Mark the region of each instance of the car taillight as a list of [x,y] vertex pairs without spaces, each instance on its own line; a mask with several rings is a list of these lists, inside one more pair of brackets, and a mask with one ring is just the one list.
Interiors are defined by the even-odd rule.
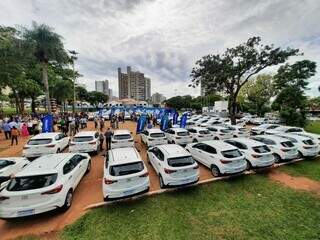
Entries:
[[9,197],[4,196],[0,196],[0,201],[4,201],[9,199]]
[[55,147],[55,144],[49,144],[51,145],[46,145],[46,147],[50,147],[51,148]]
[[149,176],[149,173],[147,172],[143,174],[138,177],[145,177]]
[[226,135],[223,133],[218,134],[221,136],[222,136]]
[[150,138],[147,140],[152,141],[155,139]]
[[251,156],[254,158],[258,158],[262,157],[262,155],[252,154]]
[[170,174],[176,172],[176,170],[173,170],[165,168],[165,170],[164,168],[165,173]]
[[63,186],[62,184],[53,189],[45,192],[41,193],[42,195],[51,194],[53,194],[58,193],[62,190]]
[[112,141],[112,143],[117,143],[117,141]]
[[72,146],[77,144],[71,142],[72,143],[68,144]]
[[180,137],[176,137],[176,139],[180,139]]
[[118,181],[116,180],[112,180],[105,178],[104,179],[104,183],[107,185],[113,184],[114,183]]
[[232,162],[233,161],[220,159],[220,162],[224,164],[228,164]]
[[96,144],[96,142],[89,142],[90,145],[92,145]]
[[202,135],[197,135],[200,137],[205,137]]
[[29,149],[31,147],[24,146],[23,149]]
[[281,148],[283,149],[279,149],[284,152],[288,152],[292,149],[287,149]]
[[127,141],[132,142],[135,140],[131,139]]
[[199,167],[199,165],[195,165],[197,166],[193,167],[193,169],[198,169]]
[[313,148],[313,146],[303,146],[304,149],[309,149]]

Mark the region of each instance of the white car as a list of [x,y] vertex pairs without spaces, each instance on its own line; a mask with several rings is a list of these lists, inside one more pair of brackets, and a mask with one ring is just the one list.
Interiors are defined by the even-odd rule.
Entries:
[[95,113],[94,112],[90,112],[86,115],[88,115],[88,121],[93,121],[95,117]]
[[207,167],[211,170],[213,176],[217,177],[223,174],[230,174],[239,173],[245,171],[247,167],[247,163],[244,156],[237,148],[233,146],[222,141],[210,140],[212,141],[207,141],[199,143],[187,144],[186,149],[192,154],[193,158]]
[[62,152],[65,148],[67,148],[69,144],[70,138],[66,136],[62,133],[56,132],[52,132],[54,133],[42,133],[38,134],[30,139],[25,145],[23,148],[23,153],[21,154],[25,157],[30,158],[38,157],[42,155]]
[[185,145],[192,142],[193,140],[192,136],[191,135],[188,131],[188,130],[181,128],[173,128],[165,130],[165,134],[168,140],[168,143],[178,144],[181,145]]
[[15,177],[11,179],[5,189],[0,192],[0,218],[6,218],[4,219],[29,216],[49,211],[60,208],[66,210],[71,206],[74,192],[78,184],[85,174],[90,171],[91,165],[91,157],[87,154],[60,153],[62,154],[52,154],[40,157],[36,159],[15,175]]
[[208,121],[204,123],[200,124],[200,127],[208,127],[212,125],[216,125],[224,123],[220,120],[218,119],[220,118],[213,118]]
[[129,112],[126,111],[124,117],[125,120],[131,120],[131,114],[130,116]]
[[311,133],[307,132],[302,132],[300,133],[294,133],[294,134],[307,137],[311,138],[313,141],[319,145],[320,145],[320,134]]
[[147,129],[143,131],[140,133],[141,137],[141,141],[148,147],[165,144],[167,143],[167,139],[163,131],[159,129],[155,128],[151,128],[153,129]]
[[130,131],[128,130],[122,129],[120,130],[115,130],[112,137],[111,146],[112,149],[118,148],[129,147],[133,147],[134,145],[134,140],[132,135]]
[[300,136],[296,134],[288,134],[284,133],[282,134],[278,134],[278,136],[285,138],[291,141],[298,149],[298,158],[307,157],[313,157],[317,156],[320,150],[320,149],[319,145],[310,138],[305,136]]
[[213,139],[216,140],[220,140],[229,139],[233,137],[232,132],[232,131],[227,128],[223,126],[211,126],[206,128],[213,134]]
[[149,179],[149,175],[146,167],[144,163],[136,149],[132,147],[125,148],[121,148],[109,150],[105,160],[104,169],[104,177],[102,182],[102,186],[104,199],[106,201],[130,196],[150,190],[149,189],[150,184]]
[[274,129],[280,126],[281,125],[275,124],[261,124],[261,125],[254,127],[253,126],[250,130],[251,135],[260,135],[265,133],[265,131]]
[[224,125],[224,127],[225,127],[231,131],[234,138],[248,137],[249,135],[249,133],[245,127],[234,125]]
[[199,126],[208,122],[209,122],[210,119],[208,118],[201,118],[195,122],[195,126]]
[[95,131],[81,131],[74,136],[70,143],[69,148],[69,152],[88,152],[86,153],[92,152],[97,153],[99,150],[100,141],[99,138],[99,133]]
[[265,131],[265,134],[274,135],[284,133],[302,133],[304,132],[303,128],[296,127],[284,126],[278,126],[278,127],[268,130]]
[[188,130],[191,135],[193,139],[193,142],[199,142],[213,140],[213,135],[208,129],[200,127],[195,127],[188,129]]
[[297,147],[295,147],[293,143],[287,139],[278,136],[272,135],[256,135],[258,136],[254,136],[250,137],[250,139],[261,142],[265,144],[270,148],[273,153],[275,159],[275,163],[279,163],[280,161],[297,159],[296,158],[298,157],[298,152]]
[[252,124],[257,125],[265,124],[268,123],[268,119],[266,118],[253,118],[252,120]]
[[[26,166],[30,163],[26,158],[18,157],[1,157],[0,160],[0,187],[1,185],[1,184],[7,181],[13,176],[20,171]],[[0,188],[1,190],[1,186]]]
[[165,145],[160,145],[155,147],[148,150],[148,158],[159,177],[160,185],[161,189],[167,186],[175,186],[191,184],[196,183],[199,179],[199,172],[198,165],[192,157],[189,152],[182,147],[178,145],[174,144],[169,144]]
[[189,120],[191,121],[187,121],[186,124],[186,129],[188,129],[196,126],[195,123],[195,121]]
[[245,138],[238,138],[234,139],[230,139],[226,140],[223,141],[234,146],[238,148],[245,156],[245,158],[247,162],[247,169],[254,168],[264,167],[268,167],[273,165],[275,161],[273,154],[267,145],[257,141],[251,139]]

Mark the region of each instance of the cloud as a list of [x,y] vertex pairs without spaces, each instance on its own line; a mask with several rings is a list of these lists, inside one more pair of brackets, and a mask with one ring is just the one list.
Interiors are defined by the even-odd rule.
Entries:
[[[79,81],[87,84],[89,90],[93,89],[95,80],[109,79],[114,92],[118,93],[117,78],[117,68],[131,65],[134,70],[139,70],[152,79],[152,92],[160,92],[169,97],[178,94],[186,94],[199,95],[199,89],[193,89],[188,87],[191,69],[199,58],[210,53],[222,53],[225,48],[234,46],[253,36],[261,36],[264,43],[273,43],[277,46],[299,48],[305,53],[303,57],[315,61],[320,65],[320,30],[318,26],[319,20],[320,4],[319,0],[293,0],[289,1],[277,0],[231,0],[227,1],[221,0],[101,0],[90,1],[86,0],[57,0],[53,1],[29,0],[22,1],[16,0],[1,0],[0,5],[0,23],[6,25],[18,25],[30,26],[33,20],[39,23],[45,23],[53,27],[63,37],[67,49],[74,49],[80,54],[76,66],[77,70],[84,75]],[[319,95],[317,88],[320,76],[318,74],[310,80],[310,90],[306,92],[310,95]],[[300,57],[289,60],[293,61],[301,59]],[[273,71],[277,68],[272,68],[267,71]]]

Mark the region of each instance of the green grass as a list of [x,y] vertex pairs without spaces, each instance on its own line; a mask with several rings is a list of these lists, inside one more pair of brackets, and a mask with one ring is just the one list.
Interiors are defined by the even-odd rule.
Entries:
[[320,181],[320,158],[316,158],[318,159],[313,159],[302,161],[297,163],[284,166],[283,165],[280,169],[285,172],[293,176],[300,176],[307,177],[314,180],[319,181]]
[[315,134],[320,134],[320,121],[311,121],[305,128],[306,131],[308,132],[317,133]]
[[289,239],[319,239],[320,233],[320,202],[319,198],[308,193],[296,191],[273,182],[263,175],[245,176],[236,179],[199,186],[181,191],[162,194],[156,197],[138,200],[133,202],[121,203],[93,210],[82,217],[74,224],[67,227],[59,236],[63,239],[133,239],[195,239],[199,240],[206,239]]

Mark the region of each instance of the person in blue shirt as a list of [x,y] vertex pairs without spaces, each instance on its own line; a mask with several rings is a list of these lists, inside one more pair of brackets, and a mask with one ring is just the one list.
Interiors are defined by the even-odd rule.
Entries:
[[11,128],[9,123],[7,122],[5,122],[3,126],[3,128],[5,135],[6,140],[10,139],[11,137]]

